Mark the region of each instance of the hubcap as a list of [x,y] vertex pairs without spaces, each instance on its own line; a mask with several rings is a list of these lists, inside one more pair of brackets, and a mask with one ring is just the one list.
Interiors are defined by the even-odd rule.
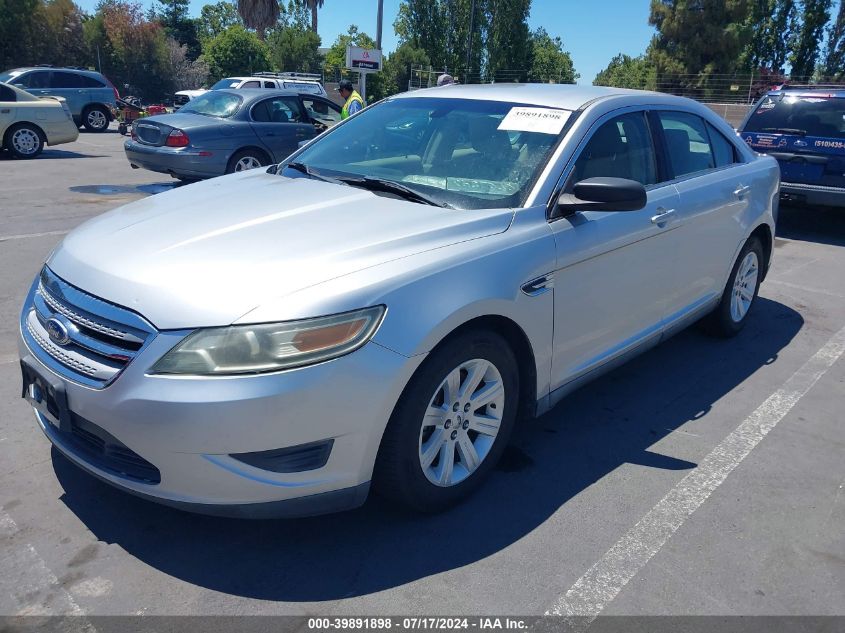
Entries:
[[451,371],[433,394],[422,422],[419,440],[419,460],[425,476],[431,483],[443,487],[453,486],[464,480],[475,471],[489,454],[500,428],[504,407],[505,393],[500,372],[491,362],[483,359],[473,359],[463,363]]
[[242,171],[257,168],[262,166],[259,160],[253,156],[246,156],[237,161],[235,167],[235,171]]
[[736,275],[733,286],[731,300],[731,317],[734,322],[739,323],[744,318],[748,311],[754,298],[759,272],[758,258],[755,252],[751,251],[746,255],[741,264]]
[[34,154],[37,150],[40,143],[40,139],[38,135],[34,130],[25,128],[14,131],[12,138],[12,143],[16,151],[22,154],[27,155]]
[[93,110],[88,113],[87,118],[87,122],[93,127],[97,129],[101,129],[105,127],[108,123],[107,119],[105,115],[102,111],[98,110]]

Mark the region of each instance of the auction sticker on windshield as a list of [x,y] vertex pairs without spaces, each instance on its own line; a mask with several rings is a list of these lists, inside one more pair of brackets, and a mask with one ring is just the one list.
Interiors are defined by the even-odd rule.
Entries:
[[527,107],[513,107],[503,119],[497,130],[534,132],[555,135],[560,133],[570,115],[569,111],[545,108]]

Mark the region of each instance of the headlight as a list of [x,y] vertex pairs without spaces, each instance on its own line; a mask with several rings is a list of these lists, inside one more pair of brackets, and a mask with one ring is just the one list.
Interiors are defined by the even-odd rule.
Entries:
[[373,337],[386,311],[384,305],[370,308],[305,320],[266,324],[242,325],[198,330],[187,337],[168,352],[152,367],[152,374],[224,375],[264,373],[313,364],[335,358],[356,350]]

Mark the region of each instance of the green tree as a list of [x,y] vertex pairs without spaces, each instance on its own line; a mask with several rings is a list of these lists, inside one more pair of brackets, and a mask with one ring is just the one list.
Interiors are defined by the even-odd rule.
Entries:
[[730,73],[735,71],[748,39],[747,17],[748,13],[748,0],[651,0],[649,23],[658,30],[650,47],[650,53],[659,73],[672,73],[708,75]]
[[530,57],[531,61],[528,76],[528,81],[537,82],[574,83],[580,76],[575,70],[571,56],[568,52],[563,50],[563,43],[559,37],[552,38],[541,26],[531,34],[530,41],[531,50]]
[[83,20],[85,16],[79,7],[71,0],[47,0],[40,11],[40,24],[43,34],[43,52],[39,62],[57,65],[77,65],[86,66],[93,61],[85,44],[83,33]]
[[487,0],[485,20],[485,51],[487,76],[494,80],[526,81],[532,50],[532,40],[527,21],[530,10],[531,0]]
[[189,14],[190,0],[156,0],[149,12],[149,19],[154,19],[160,22],[168,35],[186,47],[188,58],[192,60],[198,58],[201,52],[201,46],[198,31],[198,21],[191,18]]
[[255,30],[259,40],[263,41],[266,35],[266,31],[274,26],[278,20],[280,15],[280,8],[278,0],[237,0],[237,10],[242,19],[244,24],[249,28]]
[[239,24],[243,25],[242,21],[236,7],[233,3],[226,0],[221,0],[213,4],[206,4],[201,8],[198,20],[198,36],[202,42],[212,39],[230,27]]
[[208,41],[204,49],[203,56],[209,68],[209,77],[213,82],[227,76],[238,75],[249,75],[255,72],[264,71],[271,67],[269,51],[266,44],[260,40],[254,33],[248,32],[242,25],[233,25],[214,38]]
[[309,11],[311,16],[310,29],[316,34],[318,31],[318,9],[322,8],[324,4],[324,0],[299,0]]
[[[325,55],[325,61],[324,63],[326,71],[330,73],[342,73],[346,63],[346,50],[348,45],[357,46],[367,48],[375,48],[375,41],[368,34],[359,30],[358,26],[353,24],[349,28],[346,34],[340,34]],[[356,77],[358,73],[353,73]]]
[[795,0],[750,0],[746,26],[748,31],[747,44],[741,56],[739,65],[744,69],[756,71],[762,69],[767,69],[777,73],[782,72],[788,57],[792,33],[797,21],[797,8]]
[[0,0],[0,64],[0,68],[6,69],[12,67],[40,63],[41,47],[42,42],[38,19],[41,11],[42,5],[40,0]]
[[392,53],[386,57],[382,74],[383,78],[382,82],[376,87],[382,89],[377,94],[371,87],[369,91],[372,97],[379,99],[408,90],[412,67],[430,67],[430,59],[424,50],[414,47],[410,44],[406,43],[401,45]]
[[606,68],[599,72],[593,81],[593,85],[619,87],[624,88],[653,90],[656,86],[656,71],[654,66],[646,56],[631,57],[620,53],[612,59]]
[[821,67],[821,73],[823,77],[832,80],[842,80],[845,75],[845,2],[840,2],[836,18],[829,27],[827,33],[827,43]]
[[791,65],[791,77],[795,79],[808,79],[813,75],[820,51],[820,46],[824,32],[824,28],[830,18],[831,0],[802,0],[800,6],[800,27],[794,34],[789,60]]
[[270,58],[274,67],[281,71],[300,72],[320,72],[322,59],[318,49],[321,43],[320,37],[312,30],[298,26],[282,26],[271,31],[266,40],[269,50]]

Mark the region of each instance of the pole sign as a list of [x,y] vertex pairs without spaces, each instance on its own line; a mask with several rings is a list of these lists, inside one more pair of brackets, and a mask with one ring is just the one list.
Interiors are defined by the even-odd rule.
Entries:
[[346,68],[362,72],[379,72],[382,68],[382,52],[378,49],[370,49],[348,45],[346,52]]

